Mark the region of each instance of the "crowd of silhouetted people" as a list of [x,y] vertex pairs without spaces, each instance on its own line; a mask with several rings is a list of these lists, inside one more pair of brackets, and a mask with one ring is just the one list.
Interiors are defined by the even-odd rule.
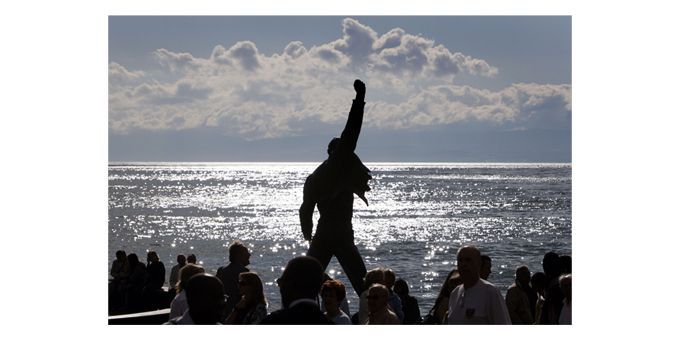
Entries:
[[117,251],[110,271],[109,296],[109,311],[111,315],[126,314],[170,308],[167,324],[449,324],[571,324],[571,256],[548,252],[542,259],[543,272],[531,273],[527,266],[516,267],[515,280],[503,296],[490,278],[492,259],[473,246],[460,247],[456,256],[457,264],[443,280],[433,306],[425,315],[421,315],[418,299],[409,294],[409,284],[390,268],[376,268],[368,271],[363,280],[363,288],[359,297],[358,310],[350,311],[347,299],[348,290],[342,281],[329,277],[318,260],[309,256],[296,257],[288,262],[281,277],[276,280],[280,293],[282,308],[276,311],[268,311],[262,281],[258,275],[248,269],[251,253],[245,245],[235,241],[229,248],[229,263],[217,269],[214,275],[208,274],[202,266],[197,264],[195,255],[177,255],[177,264],[170,269],[169,290],[162,289],[165,282],[165,267],[154,250],[147,253],[147,264],[140,262],[136,254],[127,254],[121,250]]

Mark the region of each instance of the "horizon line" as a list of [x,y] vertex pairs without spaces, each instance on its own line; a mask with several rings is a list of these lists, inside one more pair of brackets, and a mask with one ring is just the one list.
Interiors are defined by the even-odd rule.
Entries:
[[[261,165],[272,164],[319,164],[324,161],[109,161],[107,165],[124,165],[129,164],[131,165],[142,164],[146,165],[151,164],[194,164],[198,165],[203,164],[257,164]],[[387,164],[391,165],[394,164],[435,164],[440,165],[440,164],[483,165],[492,165],[497,164],[501,165],[516,164],[520,165],[539,164],[571,165],[573,162],[524,162],[520,161],[514,162],[499,162],[495,161],[483,162],[466,162],[444,161],[439,162],[425,161],[378,161],[374,162],[363,162],[366,164],[376,164],[374,165]]]

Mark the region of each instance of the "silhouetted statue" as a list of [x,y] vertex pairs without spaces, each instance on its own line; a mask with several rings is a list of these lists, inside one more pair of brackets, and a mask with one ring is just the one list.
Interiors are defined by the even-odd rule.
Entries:
[[[327,148],[328,158],[305,180],[303,202],[299,211],[301,227],[304,238],[311,241],[310,247],[307,254],[319,260],[325,270],[334,254],[350,280],[356,295],[360,296],[364,288],[362,282],[366,269],[362,258],[354,242],[354,235],[351,221],[353,213],[353,202],[355,193],[367,204],[365,192],[370,190],[367,183],[371,178],[370,171],[354,153],[362,125],[365,94],[365,84],[359,80],[355,80],[354,87],[356,94],[344,129],[340,138],[333,138]],[[313,218],[314,206],[318,206],[320,216],[315,233],[312,240]]]

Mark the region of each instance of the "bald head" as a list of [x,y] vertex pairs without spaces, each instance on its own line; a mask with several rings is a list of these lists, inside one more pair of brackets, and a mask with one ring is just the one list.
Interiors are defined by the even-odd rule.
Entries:
[[460,248],[457,253],[457,267],[466,288],[475,284],[480,279],[481,257],[481,252],[474,246],[469,245]]

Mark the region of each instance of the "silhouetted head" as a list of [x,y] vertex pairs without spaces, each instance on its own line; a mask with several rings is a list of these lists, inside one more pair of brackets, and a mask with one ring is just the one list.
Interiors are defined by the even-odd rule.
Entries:
[[177,256],[177,263],[181,265],[185,265],[187,261],[186,257],[183,255],[181,254]]
[[525,286],[529,285],[531,278],[530,270],[529,270],[527,266],[521,266],[516,269],[515,277],[517,282],[518,282],[522,285]]
[[491,269],[492,265],[491,258],[487,255],[481,255],[481,259],[480,278],[481,278],[487,281],[491,273]]
[[147,262],[150,263],[154,263],[159,261],[159,258],[156,252],[155,251],[151,251],[147,253]]
[[367,298],[368,300],[368,307],[369,313],[376,313],[382,311],[386,309],[388,304],[389,290],[384,285],[380,284],[375,284],[369,287]]
[[346,296],[346,289],[344,285],[341,281],[337,280],[327,280],[322,285],[320,294],[326,311],[336,312]]
[[388,268],[384,270],[384,284],[387,288],[391,290],[395,283],[396,278],[395,273],[390,269]]
[[243,272],[239,274],[238,284],[240,293],[243,297],[247,295],[253,297],[253,300],[259,303],[266,304],[266,300],[264,295],[262,282],[260,278],[256,273],[252,272]]
[[130,267],[130,269],[134,269],[139,263],[139,261],[138,256],[134,253],[132,253],[127,256],[127,260]]
[[541,272],[537,272],[532,275],[531,280],[531,288],[536,292],[542,295],[543,295],[545,287],[547,284],[547,277],[545,273]]
[[249,259],[251,255],[249,251],[245,245],[238,241],[234,241],[229,248],[229,261],[235,263],[241,264],[242,266],[246,266],[250,264]]
[[205,272],[203,267],[193,264],[188,264],[180,269],[179,274],[180,278],[177,284],[176,288],[178,293],[185,289],[187,283],[192,276]]
[[121,262],[125,262],[126,260],[126,255],[125,251],[121,250],[118,250],[116,253],[116,259]]
[[402,296],[408,296],[409,294],[409,289],[408,285],[406,281],[400,278],[395,281],[393,290],[397,295]]
[[327,152],[329,156],[338,148],[340,142],[340,138],[336,137],[334,137],[329,143],[327,148]]
[[197,258],[195,254],[189,254],[187,258],[187,262],[192,264],[196,264],[197,260]]
[[570,274],[572,271],[572,260],[571,256],[567,255],[563,255],[559,257],[560,262],[561,272],[563,274]]
[[323,280],[323,275],[324,271],[320,262],[315,258],[308,256],[300,256],[289,261],[282,275],[277,281],[279,287],[284,308],[288,308],[291,302],[302,298],[315,299],[319,293]]
[[561,272],[561,266],[559,256],[556,252],[549,252],[544,255],[542,263],[543,269],[549,280],[559,276]]
[[381,268],[376,268],[367,272],[364,278],[364,288],[366,289],[372,285],[375,284],[383,284],[384,282],[384,270]]
[[195,324],[216,324],[220,320],[225,303],[222,281],[211,275],[201,273],[193,276],[189,279],[185,287],[186,293],[187,303],[190,315]]
[[475,284],[480,278],[481,260],[481,252],[474,246],[468,245],[470,246],[464,246],[459,249],[457,253],[457,267],[463,282],[466,287],[469,287]]

